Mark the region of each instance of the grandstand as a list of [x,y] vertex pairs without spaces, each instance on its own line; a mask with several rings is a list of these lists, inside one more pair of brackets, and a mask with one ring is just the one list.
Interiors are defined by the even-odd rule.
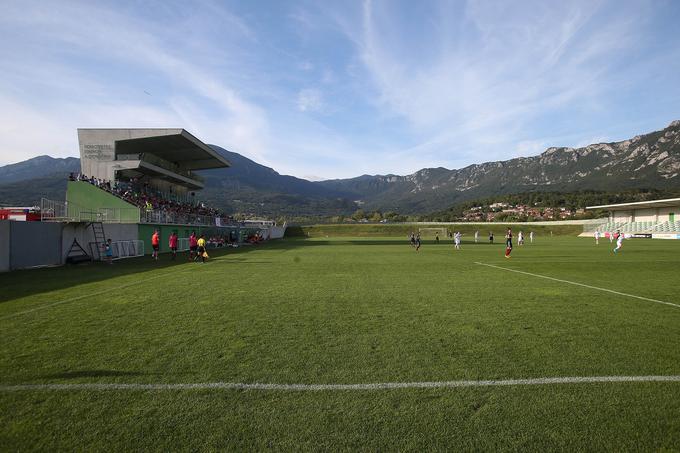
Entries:
[[112,239],[114,259],[147,254],[151,251],[151,237],[155,229],[159,231],[161,252],[169,251],[168,238],[173,231],[178,235],[179,250],[188,248],[188,238],[192,231],[205,237],[209,246],[219,247],[228,245],[253,244],[267,239],[282,237],[285,229],[268,221],[240,222],[199,200],[196,192],[204,187],[204,179],[195,171],[231,167],[229,161],[184,129],[78,129],[81,164],[81,173],[70,175],[65,200],[41,199],[39,222],[20,222],[38,224],[30,226],[13,224],[6,230],[7,242],[25,242],[9,240],[27,235],[38,239],[30,241],[32,251],[16,251],[12,256],[28,258],[1,266],[3,270],[102,259],[106,239]]
[[588,210],[609,210],[609,217],[605,222],[595,226],[592,232],[596,230],[605,233],[619,231],[625,234],[664,239],[680,239],[680,219],[678,215],[680,211],[680,198],[658,200],[607,205],[591,206],[587,207]]

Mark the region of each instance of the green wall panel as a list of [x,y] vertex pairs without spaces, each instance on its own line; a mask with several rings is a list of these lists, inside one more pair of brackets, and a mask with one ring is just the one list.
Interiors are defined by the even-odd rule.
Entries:
[[68,181],[66,198],[69,203],[73,203],[81,207],[94,211],[102,209],[108,209],[115,210],[110,214],[115,215],[117,221],[124,223],[137,223],[139,220],[139,208],[103,190],[98,188],[87,182],[79,181]]

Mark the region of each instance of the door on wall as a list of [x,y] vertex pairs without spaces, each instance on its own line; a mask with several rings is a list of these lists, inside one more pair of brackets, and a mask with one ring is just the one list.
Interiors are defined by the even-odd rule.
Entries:
[[675,213],[671,212],[669,214],[669,222],[675,222]]

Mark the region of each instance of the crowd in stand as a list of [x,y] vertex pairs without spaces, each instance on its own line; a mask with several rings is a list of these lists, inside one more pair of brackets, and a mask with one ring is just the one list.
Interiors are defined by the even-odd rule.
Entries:
[[260,244],[258,243],[264,242],[265,238],[264,237],[260,231],[258,231],[246,237],[246,242],[252,244]]
[[222,247],[238,247],[238,243],[236,238],[231,237],[223,235],[219,236],[215,235],[210,237],[207,242],[209,247],[217,248]]
[[170,223],[194,223],[197,219],[212,220],[219,217],[225,223],[229,223],[234,220],[223,215],[216,209],[208,207],[199,202],[191,202],[167,199],[162,193],[134,178],[127,181],[119,180],[113,182],[80,174],[71,173],[69,179],[73,181],[84,181],[96,186],[140,208],[145,215],[163,216],[161,220]]

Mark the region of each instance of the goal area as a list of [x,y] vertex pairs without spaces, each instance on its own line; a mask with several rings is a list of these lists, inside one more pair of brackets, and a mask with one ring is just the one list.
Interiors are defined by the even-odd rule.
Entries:
[[419,231],[420,235],[426,237],[434,237],[438,234],[440,238],[446,238],[448,234],[448,229],[446,228],[436,228],[432,227],[430,228],[420,228]]

